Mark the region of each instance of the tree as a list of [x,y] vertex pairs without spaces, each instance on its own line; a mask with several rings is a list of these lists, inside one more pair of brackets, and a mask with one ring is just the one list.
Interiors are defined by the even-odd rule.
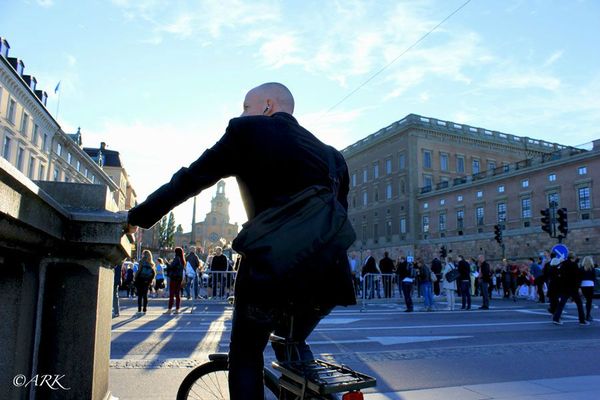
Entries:
[[167,243],[166,241],[167,237],[166,233],[167,227],[167,220],[168,220],[167,216],[163,216],[165,217],[162,217],[158,224],[158,241],[159,249],[161,249],[167,247]]
[[173,211],[171,211],[168,216],[168,218],[165,235],[166,241],[166,245],[169,247],[174,247],[175,241],[174,242],[175,226],[175,217]]

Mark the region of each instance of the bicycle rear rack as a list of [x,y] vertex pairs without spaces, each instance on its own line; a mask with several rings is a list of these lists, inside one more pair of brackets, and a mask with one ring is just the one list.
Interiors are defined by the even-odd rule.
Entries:
[[321,395],[362,389],[376,386],[376,379],[346,367],[320,360],[306,362],[280,362],[276,361],[272,362],[272,367],[281,373],[285,377],[301,386]]

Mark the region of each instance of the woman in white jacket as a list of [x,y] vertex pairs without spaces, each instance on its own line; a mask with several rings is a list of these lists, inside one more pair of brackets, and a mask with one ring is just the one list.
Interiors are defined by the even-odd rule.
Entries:
[[457,285],[456,280],[450,282],[446,280],[446,274],[450,271],[457,268],[454,264],[451,256],[447,256],[445,261],[445,265],[442,274],[442,288],[445,290],[448,304],[448,310],[454,310],[455,302],[455,296],[457,289]]

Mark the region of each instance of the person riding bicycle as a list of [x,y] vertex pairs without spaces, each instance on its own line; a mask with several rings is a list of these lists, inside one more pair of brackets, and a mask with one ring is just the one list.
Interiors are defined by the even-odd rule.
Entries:
[[[285,204],[290,197],[313,185],[330,186],[329,160],[332,155],[339,180],[338,201],[346,210],[349,181],[347,166],[341,153],[326,145],[299,124],[292,114],[294,110],[294,99],[288,88],[279,83],[265,83],[249,91],[244,100],[242,116],[231,120],[222,138],[188,167],[180,169],[169,182],[154,192],[142,203],[130,210],[128,216],[128,232],[134,232],[137,226],[149,228],[174,207],[225,177],[235,176],[238,182],[248,217],[250,221],[265,210]],[[279,285],[267,274],[262,274],[250,255],[240,262],[235,285],[235,298],[229,357],[229,383],[231,399],[262,399],[264,391],[263,382],[263,352],[271,332],[289,332],[289,327],[282,326],[282,313],[292,313],[294,328],[291,338],[300,343],[300,357],[305,360],[313,357],[305,340],[321,319],[337,305],[351,305],[356,303],[350,270],[345,251],[332,255],[325,249],[322,254],[314,254],[306,264],[307,273],[287,285]],[[289,303],[296,305],[290,309]]]

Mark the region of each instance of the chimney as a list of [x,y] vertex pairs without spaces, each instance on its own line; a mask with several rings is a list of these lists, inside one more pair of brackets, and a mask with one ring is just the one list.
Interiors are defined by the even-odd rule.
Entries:
[[19,76],[22,76],[24,71],[25,66],[22,60],[19,59],[14,57],[8,57],[7,59],[11,65],[16,71]]
[[0,38],[0,55],[4,57],[4,58],[8,58],[8,54],[10,47],[9,43],[8,42],[5,38],[1,37]]
[[47,104],[47,97],[48,97],[46,92],[42,90],[35,90],[35,94],[38,98],[43,104],[45,107]]
[[37,81],[35,77],[30,75],[23,75],[23,78],[32,91],[34,91],[35,93],[37,82]]

